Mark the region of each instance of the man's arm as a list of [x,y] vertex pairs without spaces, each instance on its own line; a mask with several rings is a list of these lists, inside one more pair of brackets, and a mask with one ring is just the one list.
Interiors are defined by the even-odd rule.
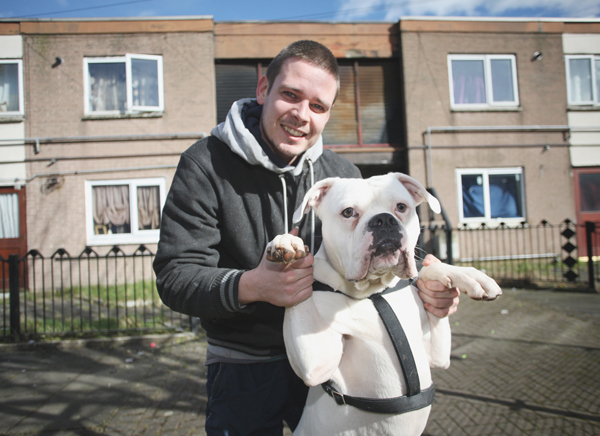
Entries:
[[[238,300],[241,305],[259,301],[267,302],[276,306],[287,307],[293,306],[309,298],[312,293],[313,273],[312,266],[314,259],[312,254],[291,264],[269,262],[265,254],[257,268],[243,273],[240,279],[238,289]],[[297,237],[298,231],[295,227],[290,233]]]
[[[423,302],[426,310],[439,317],[445,317],[454,314],[458,308],[460,291],[456,288],[448,288],[438,281],[429,281],[425,282],[419,278],[416,283],[419,290],[419,295]],[[423,261],[423,267],[441,261],[432,255],[427,255]]]

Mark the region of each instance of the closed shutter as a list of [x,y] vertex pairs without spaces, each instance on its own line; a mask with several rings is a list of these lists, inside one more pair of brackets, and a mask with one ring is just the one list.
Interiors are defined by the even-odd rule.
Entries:
[[354,145],[358,144],[358,128],[356,107],[355,78],[353,66],[340,66],[340,93],[331,111],[330,118],[323,132],[323,141],[325,145]]
[[257,64],[216,64],[215,68],[216,80],[217,118],[217,124],[224,121],[233,103],[238,100],[244,98],[255,98],[258,81]]
[[362,134],[362,144],[400,144],[402,127],[401,122],[401,104],[399,84],[399,65],[393,62],[376,65],[362,65],[358,67],[358,77]]

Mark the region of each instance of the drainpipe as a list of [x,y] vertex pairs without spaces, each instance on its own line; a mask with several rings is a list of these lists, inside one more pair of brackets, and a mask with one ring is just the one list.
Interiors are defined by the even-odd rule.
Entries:
[[563,132],[568,133],[572,131],[584,132],[593,131],[600,131],[600,127],[572,127],[564,125],[551,125],[547,126],[533,125],[528,126],[428,126],[426,132],[427,162],[427,188],[433,188],[433,177],[432,154],[431,133],[466,133],[489,132]]

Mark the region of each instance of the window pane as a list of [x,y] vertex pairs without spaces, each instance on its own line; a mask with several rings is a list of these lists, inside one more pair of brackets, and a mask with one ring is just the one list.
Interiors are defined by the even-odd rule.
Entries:
[[523,216],[522,212],[521,189],[521,174],[505,174],[503,175],[490,175],[489,180],[490,198],[491,218],[518,218]]
[[144,186],[137,188],[138,220],[138,224],[139,230],[160,229],[160,193],[159,186]]
[[20,112],[19,101],[18,64],[14,63],[0,63],[0,112]]
[[452,60],[452,73],[454,96],[454,104],[471,104],[486,103],[485,79],[484,72],[484,64],[482,60]]
[[484,197],[483,186],[483,176],[480,174],[473,175],[461,175],[463,198],[463,212],[464,218],[484,217],[485,215]]
[[113,185],[111,186],[95,186],[92,190],[92,206],[94,230],[94,234],[131,233],[130,224],[130,210],[129,189],[129,185]]
[[327,145],[333,144],[340,145],[353,145],[358,144],[358,127],[356,107],[355,76],[353,66],[348,66],[340,65],[340,92],[334,106],[331,110],[330,118],[323,132],[323,143]]
[[579,178],[581,210],[583,212],[600,212],[600,172],[595,174],[580,174]]
[[131,59],[132,87],[132,102],[133,106],[142,106],[159,107],[158,66],[158,60],[136,59]]
[[124,112],[126,109],[126,70],[125,63],[88,63],[90,83],[90,98],[89,105],[91,111],[119,111]]
[[515,101],[514,94],[514,88],[512,70],[512,61],[509,59],[493,59],[491,62],[492,88],[494,102],[510,102]]
[[243,98],[255,98],[258,81],[257,64],[246,65],[216,64],[215,68],[216,80],[217,114],[217,123],[224,122],[233,102]]
[[571,101],[576,102],[587,102],[592,101],[592,89],[591,68],[590,59],[570,59],[569,62]]
[[18,194],[2,194],[0,197],[0,239],[7,238],[19,238],[19,215]]

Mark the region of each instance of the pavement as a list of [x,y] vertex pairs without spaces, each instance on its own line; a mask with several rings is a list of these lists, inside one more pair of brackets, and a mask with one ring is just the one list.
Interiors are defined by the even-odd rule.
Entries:
[[[600,435],[600,294],[546,291],[506,290],[496,302],[474,302],[463,296],[457,313],[451,317],[453,332],[452,364],[448,370],[433,370],[437,394],[424,436],[520,435],[535,436],[568,435]],[[0,345],[0,435],[204,435],[205,407],[206,402],[204,358],[206,341],[189,333],[184,334],[112,339]]]

